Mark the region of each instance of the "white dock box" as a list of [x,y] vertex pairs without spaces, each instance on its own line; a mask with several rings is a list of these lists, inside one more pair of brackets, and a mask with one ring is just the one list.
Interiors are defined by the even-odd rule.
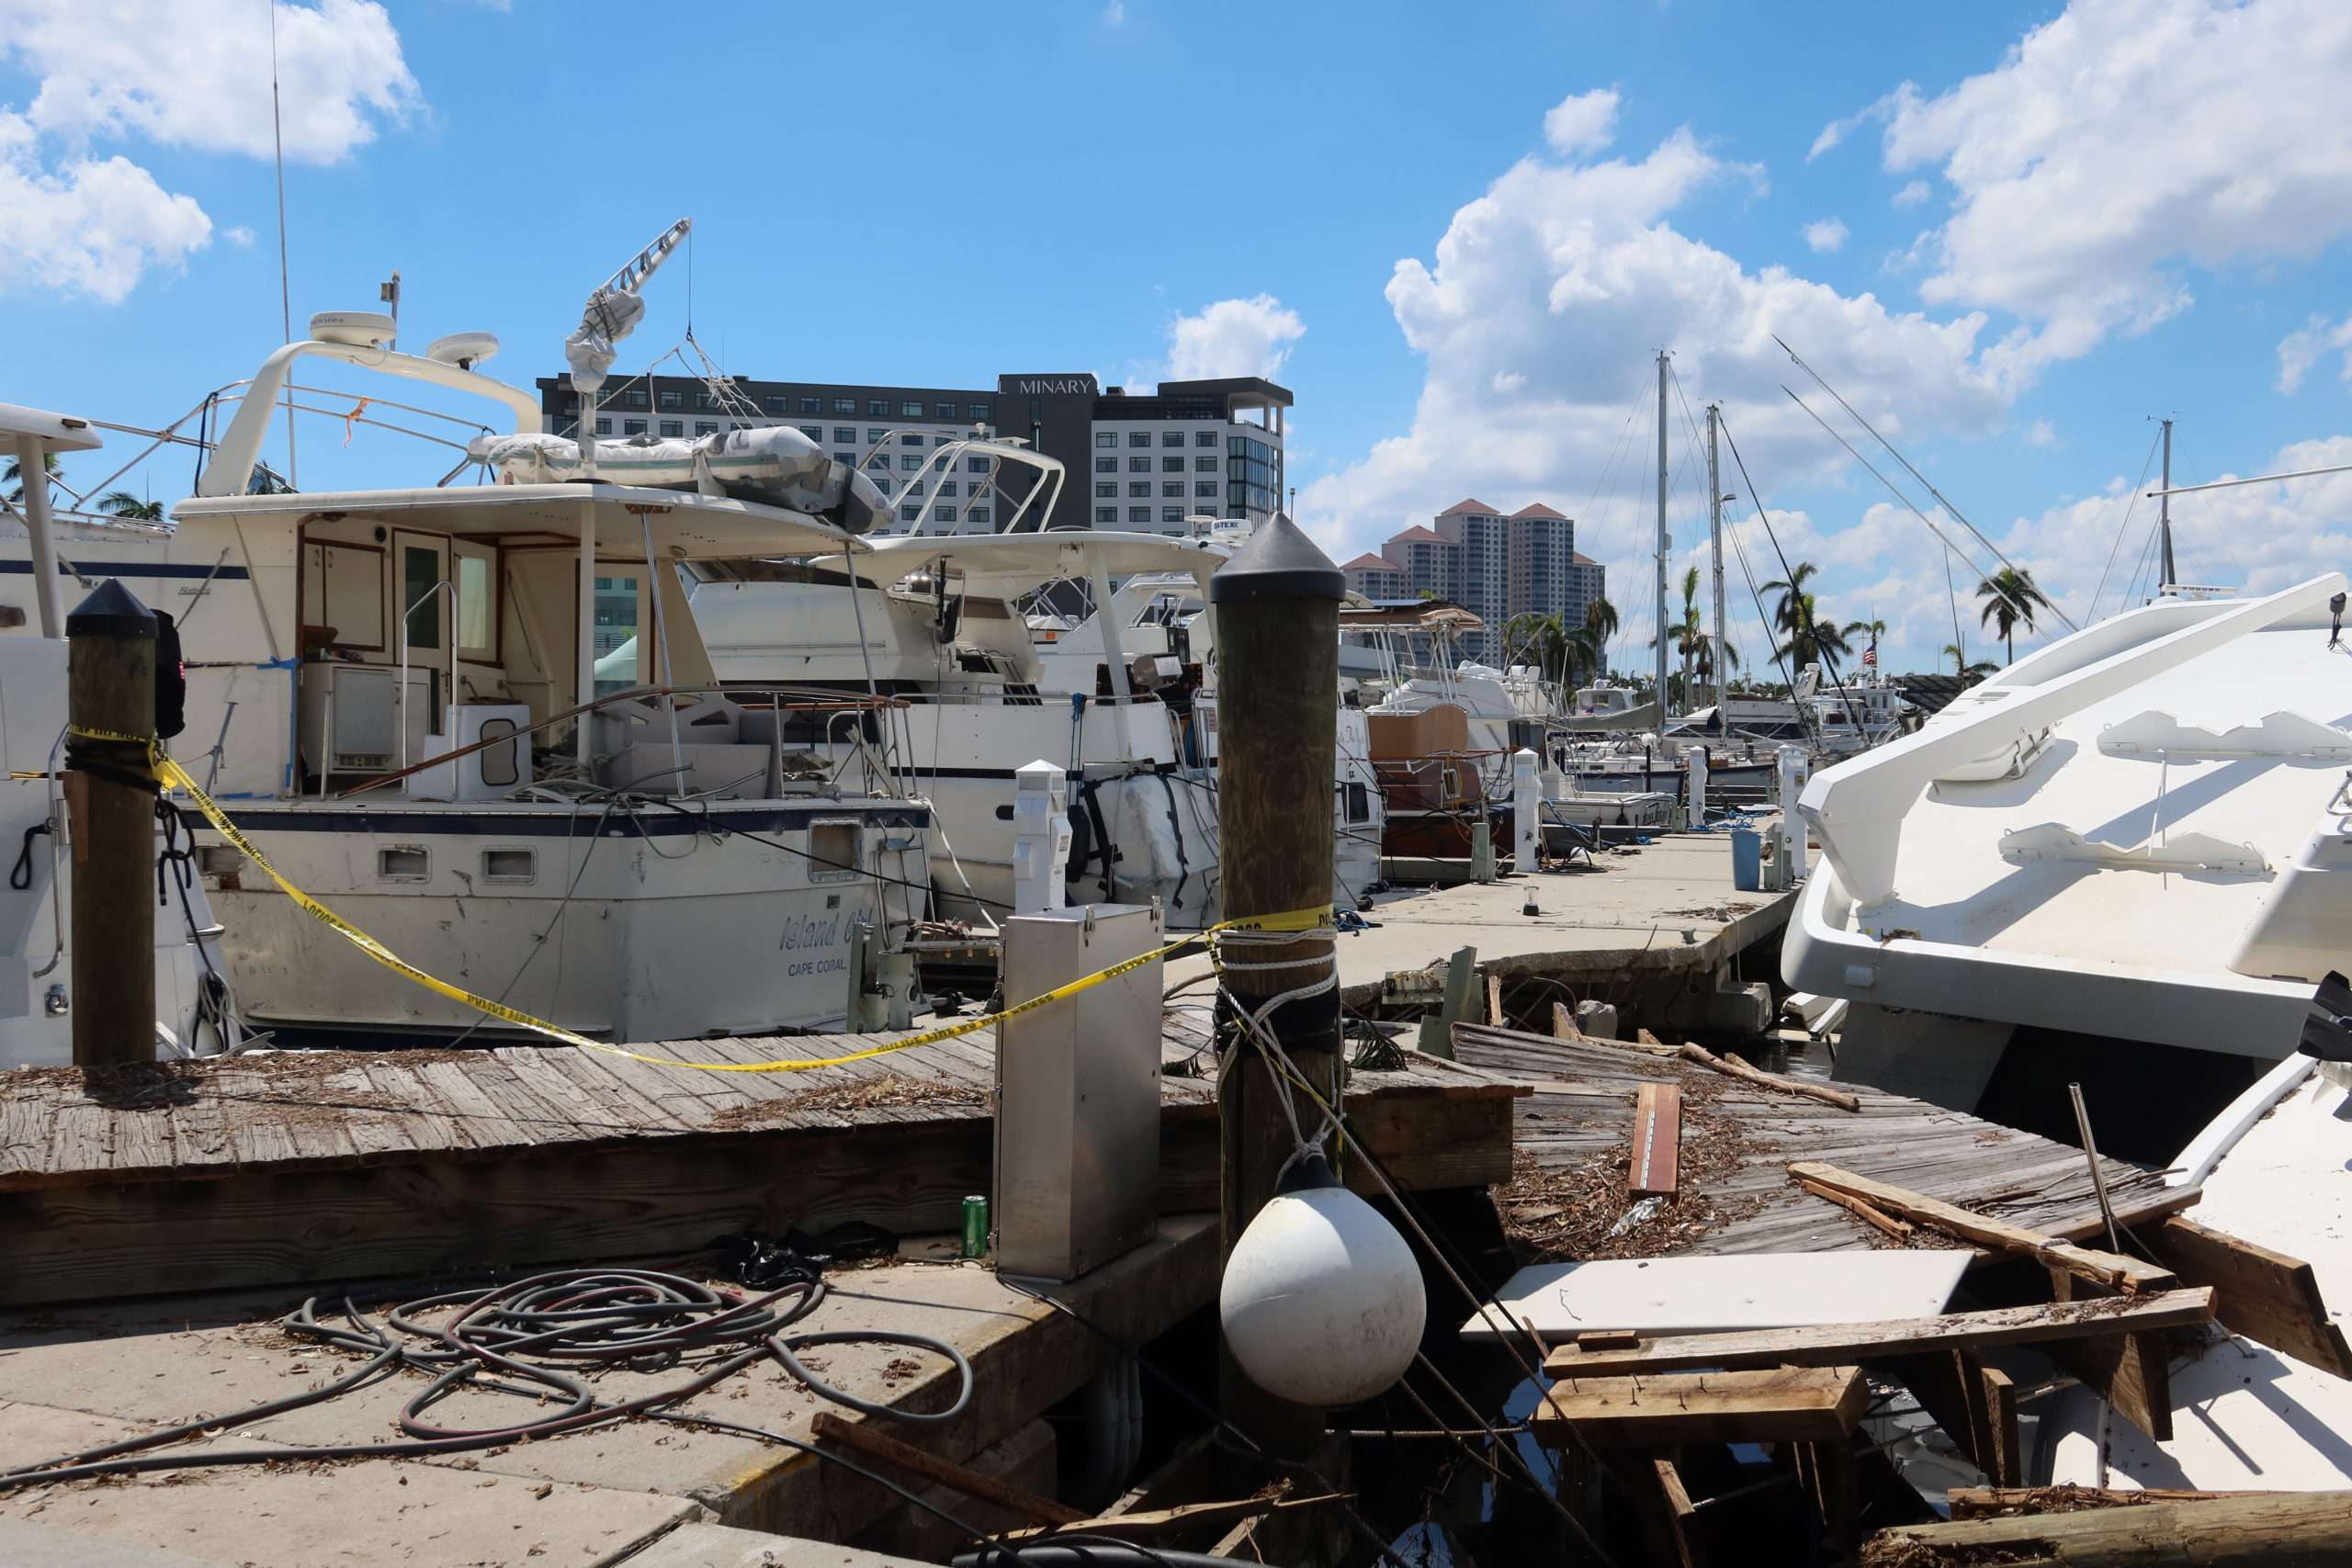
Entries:
[[[1002,1272],[1057,1280],[1075,1279],[1148,1240],[1156,1231],[1159,1159],[1162,963],[1156,958],[1073,997],[1006,1021],[998,1031],[995,1189],[991,1211],[997,1266]],[[1098,904],[1013,918],[1005,922],[1002,953],[1005,1001],[1011,1006],[1160,946],[1164,939],[1158,908]]]

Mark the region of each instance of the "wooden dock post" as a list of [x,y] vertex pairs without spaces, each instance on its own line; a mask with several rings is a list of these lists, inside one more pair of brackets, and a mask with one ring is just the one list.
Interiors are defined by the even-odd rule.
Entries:
[[[1208,597],[1216,618],[1220,741],[1218,801],[1224,916],[1231,919],[1327,907],[1333,896],[1338,609],[1345,590],[1343,575],[1288,517],[1277,515],[1210,580]],[[1240,1038],[1232,1010],[1257,1010],[1276,996],[1324,977],[1333,958],[1329,938],[1284,942],[1252,942],[1228,950],[1245,966],[1227,971],[1230,998],[1221,998],[1220,1046],[1241,1053],[1220,1086],[1222,1257],[1229,1257],[1242,1231],[1274,1193],[1276,1177],[1296,1145],[1277,1081],[1261,1054]],[[1335,988],[1282,1005],[1268,1020],[1272,1032],[1300,1073],[1334,1106],[1340,1099],[1339,998]],[[1239,1426],[1275,1453],[1304,1454],[1320,1443],[1323,1414],[1286,1404],[1250,1384],[1228,1353],[1221,1359],[1220,1403]],[[1295,1094],[1298,1120],[1311,1129],[1322,1115],[1302,1091]]]
[[[74,1065],[85,1067],[155,1059],[154,928],[155,917],[154,793],[143,784],[150,769],[144,744],[74,738],[69,744],[65,786],[72,820],[72,1047]],[[69,724],[74,728],[146,739],[154,735],[157,624],[153,614],[116,580],[104,581],[67,617]]]

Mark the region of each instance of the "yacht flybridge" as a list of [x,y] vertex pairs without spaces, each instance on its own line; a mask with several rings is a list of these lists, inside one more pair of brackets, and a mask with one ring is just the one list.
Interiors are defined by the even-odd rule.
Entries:
[[[392,349],[388,318],[331,314],[264,363],[160,552],[115,570],[142,599],[177,610],[188,671],[187,761],[234,821],[293,883],[426,973],[574,1032],[628,1042],[840,1025],[872,990],[884,948],[928,911],[930,808],[871,770],[855,775],[793,741],[791,694],[720,686],[687,603],[679,568],[711,559],[860,554],[879,499],[861,475],[781,438],[752,453],[689,453],[680,472],[661,473],[620,448],[542,435],[532,398],[476,370],[495,344],[470,333],[414,356]],[[312,355],[488,399],[511,413],[512,431],[474,444],[496,483],[325,493],[247,493],[277,397],[295,361]],[[184,808],[241,1009],[255,1025],[432,1036],[513,1031],[381,966],[304,910],[213,831],[192,805]],[[590,303],[605,354],[650,265],[643,256]],[[611,482],[603,463],[665,483]],[[518,482],[526,460],[561,477]]]
[[2352,895],[2352,650],[2337,636],[2346,580],[2334,572],[2256,600],[2165,598],[2057,640],[1961,696],[1917,731],[1815,774],[1800,803],[1826,856],[1793,914],[1784,950],[1783,975],[1796,989],[1850,998],[1840,1071],[1967,1108],[1975,1102],[2005,1050],[2044,1047],[2073,1035],[2273,1060],[2295,1050],[2316,983],[2346,964]]

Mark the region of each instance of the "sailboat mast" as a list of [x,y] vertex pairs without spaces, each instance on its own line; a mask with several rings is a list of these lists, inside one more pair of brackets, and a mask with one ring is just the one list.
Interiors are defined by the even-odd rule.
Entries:
[[1725,582],[1722,505],[1724,498],[1718,466],[1718,436],[1720,403],[1710,403],[1706,410],[1707,451],[1712,559],[1713,619],[1711,654],[1713,701],[1719,711],[1724,704],[1728,675],[1728,660],[1725,627]]
[[2173,538],[2169,519],[2169,500],[2171,488],[2172,436],[2174,420],[2166,418],[2161,421],[2162,448],[2162,474],[2159,496],[2160,581],[2157,591],[2159,597],[2172,593],[2177,584]]
[[1670,712],[1668,698],[1668,573],[1670,545],[1667,516],[1668,479],[1667,434],[1668,355],[1662,349],[1657,355],[1658,384],[1657,429],[1658,461],[1655,595],[1656,617],[1655,693],[1662,716]]

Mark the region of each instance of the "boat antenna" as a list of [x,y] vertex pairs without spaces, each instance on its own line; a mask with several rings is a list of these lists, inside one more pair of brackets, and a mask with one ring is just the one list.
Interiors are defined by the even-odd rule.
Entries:
[[1671,547],[1667,514],[1669,479],[1668,453],[1668,381],[1670,367],[1670,355],[1662,348],[1657,355],[1657,440],[1658,460],[1657,502],[1655,601],[1656,622],[1655,693],[1662,722],[1672,715],[1668,682],[1667,616],[1668,559]]
[[[281,290],[281,343],[291,343],[290,300],[278,57],[275,12],[277,0],[264,0],[268,20],[276,194]],[[294,389],[290,376],[284,389],[288,453],[288,483],[290,488],[300,489],[296,447]]]
[[2174,594],[2177,581],[2172,533],[2169,517],[2171,481],[2173,419],[2167,416],[2161,421],[2162,461],[2160,481],[2158,530],[2159,534],[2160,576],[2157,593],[2160,597]]
[[[1853,420],[1894,457],[1928,491],[1936,502],[2005,567],[2022,575],[2021,570],[2011,560],[1928,479],[1902,453],[1854,409],[1831,384],[1797,354],[1784,340],[1774,334],[1774,340],[1792,360],[1824,389]],[[2048,608],[2073,632],[2081,629],[2052,603]]]

